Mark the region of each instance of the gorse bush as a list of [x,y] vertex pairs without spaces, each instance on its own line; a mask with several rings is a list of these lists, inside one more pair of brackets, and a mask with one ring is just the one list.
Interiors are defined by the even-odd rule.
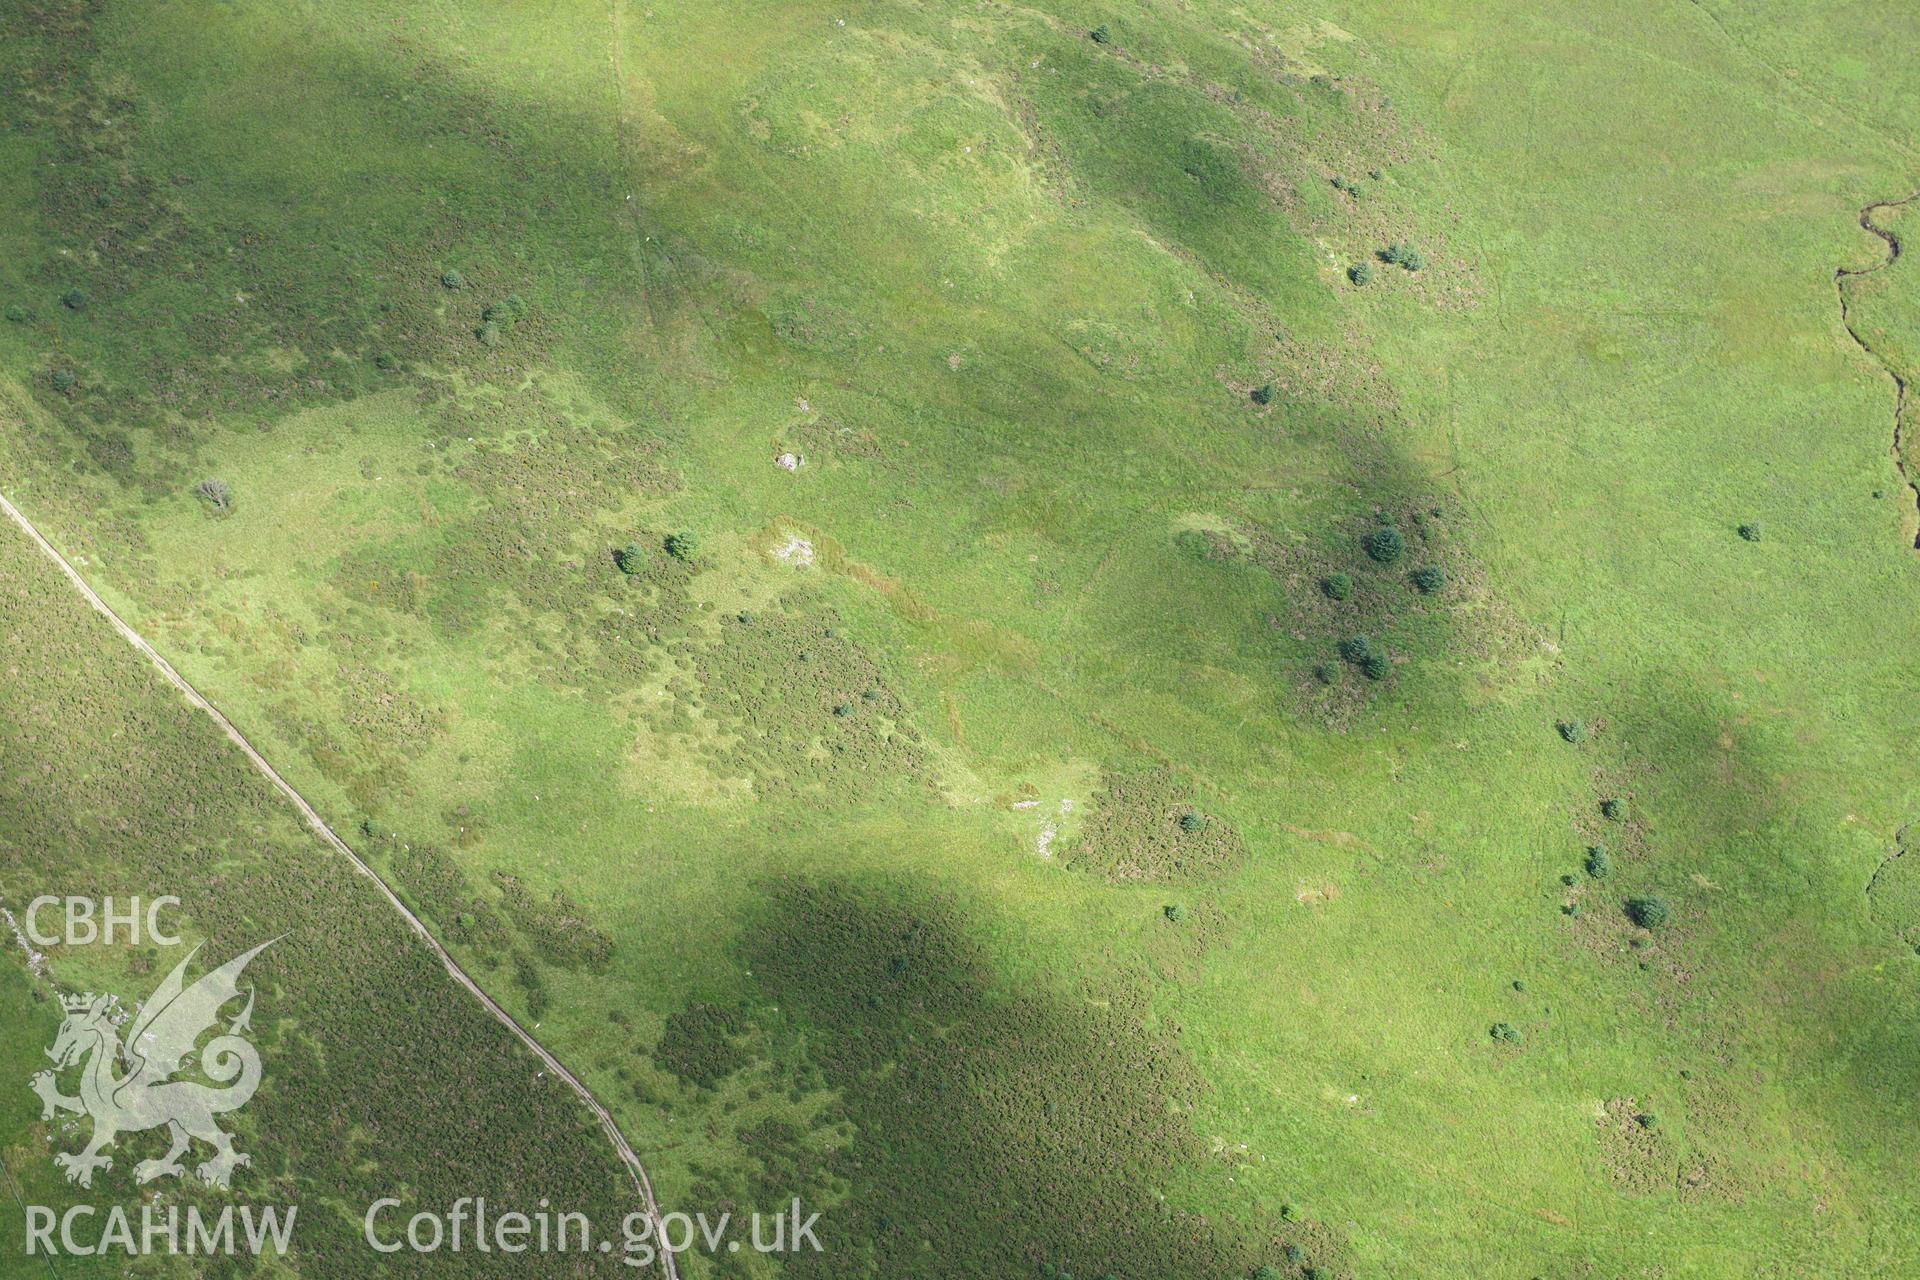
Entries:
[[1489,1030],[1490,1036],[1495,1040],[1507,1043],[1514,1043],[1519,1041],[1521,1037],[1519,1031],[1509,1023],[1503,1021],[1492,1024]]
[[55,391],[64,392],[70,389],[76,384],[77,377],[71,369],[61,368],[53,371],[50,376],[50,383]]
[[1602,800],[1599,807],[1602,815],[1610,821],[1624,821],[1628,814],[1627,804],[1623,799],[1612,797]]
[[1612,861],[1605,845],[1597,844],[1587,849],[1584,865],[1588,875],[1597,880],[1605,880],[1612,872]]
[[445,289],[452,290],[458,290],[464,286],[464,278],[458,270],[448,269],[440,276],[440,282]]
[[1112,38],[1110,30],[1107,24],[1102,23],[1091,30],[1088,35],[1094,42],[1102,44],[1110,43]]
[[1204,829],[1206,825],[1206,818],[1195,810],[1187,810],[1178,821],[1182,830],[1188,833],[1195,833]]
[[1571,718],[1557,722],[1556,727],[1558,733],[1567,743],[1576,744],[1584,742],[1588,736],[1588,729],[1581,718]]
[[1646,896],[1629,899],[1625,905],[1625,912],[1634,923],[1648,930],[1658,929],[1668,923],[1671,917],[1671,904],[1661,896]]
[[1417,272],[1425,266],[1424,258],[1418,249],[1407,243],[1395,242],[1380,252],[1379,256],[1383,262],[1399,266],[1410,272]]
[[1348,600],[1352,596],[1353,584],[1350,575],[1340,572],[1327,575],[1321,581],[1321,587],[1324,594],[1331,599],[1342,601]]
[[1176,923],[1182,922],[1188,918],[1189,912],[1184,905],[1176,903],[1166,905],[1163,909],[1164,916],[1169,922]]
[[1250,397],[1254,403],[1264,406],[1270,403],[1273,399],[1275,390],[1273,384],[1267,383],[1256,388],[1250,393]]
[[1390,564],[1398,560],[1404,554],[1406,547],[1405,537],[1395,525],[1386,524],[1368,533],[1363,540],[1364,550],[1371,559],[1382,564]]
[[1348,269],[1347,274],[1350,281],[1357,286],[1364,286],[1370,283],[1374,277],[1374,268],[1372,262],[1363,261],[1352,264]]
[[1412,584],[1423,594],[1431,594],[1439,591],[1444,587],[1446,580],[1444,571],[1436,566],[1428,565],[1416,569],[1411,575]]
[[1339,649],[1340,656],[1345,660],[1352,663],[1362,663],[1373,651],[1371,642],[1367,636],[1362,634],[1352,636],[1340,642]]
[[664,549],[675,558],[684,561],[692,559],[700,549],[701,539],[698,534],[688,530],[681,530],[667,536],[664,542]]
[[1749,542],[1757,542],[1761,540],[1762,535],[1760,526],[1753,522],[1739,524],[1737,531],[1739,537]]
[[1391,661],[1386,654],[1379,652],[1372,652],[1360,661],[1359,668],[1368,679],[1377,681],[1385,678],[1391,672]]
[[614,552],[615,563],[622,572],[630,575],[639,573],[644,567],[647,557],[645,549],[638,542],[628,542]]

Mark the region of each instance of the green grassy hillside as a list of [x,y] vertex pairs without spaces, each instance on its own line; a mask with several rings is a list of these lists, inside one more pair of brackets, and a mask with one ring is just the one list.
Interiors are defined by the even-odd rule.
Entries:
[[794,1274],[1443,1276],[1894,1275],[1912,1257],[1920,934],[1897,854],[1920,805],[1906,763],[1920,599],[1913,494],[1894,464],[1894,372],[1914,365],[1912,260],[1842,282],[1867,352],[1843,328],[1834,271],[1884,260],[1859,211],[1920,187],[1920,109],[1898,59],[1920,24],[1893,5],[1158,4],[554,5],[15,0],[0,38],[0,484],[615,1111],[670,1207],[824,1205],[823,1256],[687,1258],[687,1276]]
[[[57,995],[94,991],[142,1001],[192,946],[203,948],[188,980],[269,938],[275,941],[248,969],[264,1080],[253,1102],[226,1121],[253,1164],[234,1173],[233,1198],[258,1205],[297,1206],[290,1273],[329,1278],[383,1274],[384,1260],[363,1244],[362,1215],[382,1195],[437,1208],[464,1194],[529,1205],[544,1196],[614,1224],[638,1201],[593,1118],[463,992],[360,875],[313,836],[210,721],[173,693],[9,522],[0,533],[0,575],[7,611],[0,632],[0,900],[10,961],[0,972],[7,1086],[0,1112],[0,1157],[10,1193],[0,1275],[208,1275],[206,1258],[86,1259],[27,1257],[22,1206],[126,1208],[138,1233],[142,1203],[199,1208],[211,1218],[231,1199],[189,1177],[136,1191],[129,1170],[168,1147],[161,1132],[122,1135],[90,1189],[69,1186],[48,1155],[85,1146],[88,1127],[61,1112],[48,1122],[29,1085],[63,1021]],[[24,964],[28,904],[42,895],[111,896],[120,907],[170,894],[181,902],[154,918],[181,940],[177,948],[127,940],[124,924],[113,944],[49,947]],[[438,1275],[496,1273],[472,1254],[439,1259]],[[61,933],[58,907],[38,914],[38,928]],[[102,1222],[77,1224],[82,1243],[99,1240]]]

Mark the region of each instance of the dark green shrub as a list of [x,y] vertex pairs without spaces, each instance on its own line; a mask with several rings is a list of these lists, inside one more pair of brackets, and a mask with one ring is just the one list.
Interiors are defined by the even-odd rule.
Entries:
[[1668,923],[1671,917],[1671,906],[1667,900],[1658,896],[1630,898],[1625,905],[1625,912],[1633,922],[1643,928],[1653,930],[1661,927]]
[[53,371],[50,376],[50,383],[55,391],[64,392],[70,389],[76,384],[77,378],[72,370],[65,368],[61,368]]
[[1360,661],[1359,668],[1368,679],[1377,681],[1385,678],[1391,672],[1391,662],[1386,654],[1374,651]]
[[1182,830],[1188,833],[1196,833],[1204,829],[1206,825],[1206,818],[1195,810],[1187,810],[1178,821]]
[[447,290],[457,290],[463,287],[464,279],[460,272],[454,269],[447,269],[440,278],[440,282]]
[[843,702],[836,705],[833,709],[833,714],[837,717],[845,717],[851,715],[853,710],[852,704]]
[[1342,601],[1349,599],[1352,593],[1353,582],[1350,576],[1344,573],[1337,572],[1328,575],[1321,580],[1321,587],[1325,595],[1332,599]]
[[1628,811],[1625,800],[1618,798],[1609,798],[1601,800],[1600,811],[1604,817],[1611,821],[1625,821]]
[[1168,921],[1178,924],[1188,918],[1188,910],[1181,903],[1167,904],[1163,909],[1163,914]]
[[1102,23],[1091,30],[1088,35],[1095,43],[1105,44],[1110,43],[1112,38],[1110,30],[1107,24]]
[[1642,1128],[1650,1130],[1656,1128],[1659,1122],[1656,1113],[1646,1112],[1635,1116],[1636,1120]]
[[1762,535],[1760,527],[1757,523],[1749,522],[1738,525],[1737,533],[1739,537],[1750,542],[1757,542],[1761,540]]
[[5,311],[5,316],[8,321],[14,323],[24,323],[28,318],[28,312],[24,307],[16,303],[8,305]]
[[1316,664],[1313,674],[1323,684],[1331,685],[1337,682],[1339,678],[1339,671],[1334,665],[1326,663]]
[[1351,265],[1348,269],[1347,274],[1351,282],[1357,286],[1364,286],[1371,282],[1374,276],[1374,268],[1372,263],[1367,261],[1361,261]]
[[1423,593],[1429,594],[1439,591],[1444,587],[1446,580],[1444,571],[1437,566],[1428,565],[1416,569],[1411,575],[1411,581],[1416,588]]
[[1281,1280],[1281,1274],[1277,1268],[1269,1264],[1261,1264],[1253,1269],[1251,1273],[1251,1280]]
[[1513,990],[1518,993],[1525,993],[1528,988],[1524,980],[1515,979],[1511,984]]
[[688,530],[682,530],[669,535],[664,541],[664,549],[675,558],[684,561],[691,560],[697,553],[701,545],[701,540],[698,534]]
[[378,369],[390,371],[397,367],[398,362],[394,354],[388,351],[382,351],[376,354],[374,361]]
[[1282,1250],[1286,1260],[1292,1263],[1299,1263],[1305,1258],[1304,1250],[1297,1243],[1288,1243]]
[[1254,403],[1264,406],[1272,401],[1274,394],[1273,384],[1267,383],[1256,388],[1250,393],[1250,397]]
[[1519,1042],[1521,1036],[1520,1032],[1508,1022],[1495,1022],[1489,1029],[1489,1033],[1492,1038],[1499,1041],[1509,1043]]
[[491,348],[500,346],[502,339],[501,332],[498,325],[491,321],[485,321],[475,331],[475,336],[483,345]]
[[1340,656],[1346,661],[1353,663],[1363,662],[1373,652],[1370,640],[1364,635],[1354,635],[1340,642],[1339,649]]
[[1407,243],[1395,242],[1379,253],[1381,260],[1393,265],[1397,265],[1410,272],[1416,272],[1424,268],[1424,258],[1418,249]]
[[1585,741],[1588,736],[1588,730],[1581,718],[1571,718],[1564,720],[1558,721],[1556,725],[1557,732],[1567,742],[1576,745]]
[[615,551],[614,557],[617,567],[624,573],[631,575],[641,572],[645,565],[647,557],[645,549],[638,542],[629,542]]
[[1607,849],[1602,843],[1588,848],[1584,864],[1587,874],[1595,880],[1604,880],[1610,876],[1612,868],[1611,858]]
[[61,297],[62,304],[68,309],[77,311],[83,309],[88,301],[88,295],[81,289],[76,287],[68,289]]
[[1367,534],[1363,541],[1363,547],[1370,558],[1381,564],[1390,564],[1398,560],[1405,552],[1406,544],[1404,535],[1393,524],[1385,524]]

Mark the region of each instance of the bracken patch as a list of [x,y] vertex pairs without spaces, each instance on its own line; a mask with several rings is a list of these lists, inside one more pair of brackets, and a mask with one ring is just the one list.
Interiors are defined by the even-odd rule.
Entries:
[[[1106,772],[1092,812],[1081,834],[1063,854],[1064,864],[1117,881],[1167,881],[1203,879],[1227,873],[1242,864],[1248,852],[1238,832],[1220,816],[1203,814],[1190,800],[1190,793],[1165,766],[1136,772]],[[1198,825],[1187,818],[1189,814],[1202,817]]]

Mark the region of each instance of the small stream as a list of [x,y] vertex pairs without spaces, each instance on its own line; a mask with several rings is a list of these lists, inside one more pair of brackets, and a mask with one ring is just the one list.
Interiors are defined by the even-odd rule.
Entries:
[[[1873,222],[1878,211],[1897,208],[1920,199],[1920,190],[1904,198],[1870,203],[1860,209],[1858,225],[1887,244],[1887,253],[1883,261],[1865,268],[1854,269],[1843,267],[1836,269],[1834,279],[1844,328],[1856,344],[1883,369],[1895,385],[1896,397],[1894,406],[1891,450],[1900,478],[1915,499],[1916,515],[1920,517],[1920,480],[1910,473],[1905,461],[1903,433],[1909,397],[1908,380],[1876,351],[1855,326],[1849,304],[1847,282],[1851,279],[1884,271],[1899,259],[1903,246],[1898,234]],[[1916,532],[1914,547],[1920,550],[1920,532]]]

